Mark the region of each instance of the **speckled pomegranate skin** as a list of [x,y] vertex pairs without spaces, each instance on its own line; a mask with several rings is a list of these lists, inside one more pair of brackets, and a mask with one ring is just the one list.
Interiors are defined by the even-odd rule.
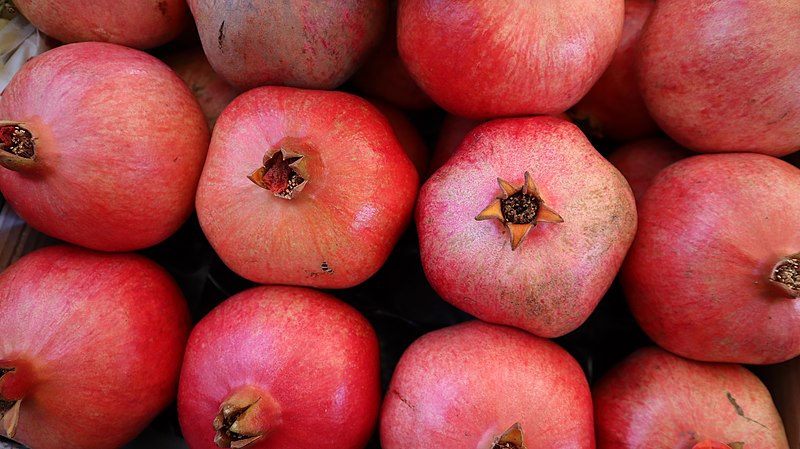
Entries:
[[746,449],[788,449],[788,444],[781,419],[767,389],[755,375],[740,365],[732,364],[696,362],[674,355],[655,346],[641,349],[628,357],[599,381],[593,388],[593,398],[598,449],[629,449],[652,448],[691,449],[699,440],[710,439],[724,443],[743,442]]
[[643,32],[638,67],[639,84],[647,107],[660,127],[681,145],[698,152],[757,152],[779,157],[800,149],[800,77],[797,70],[800,64],[800,26],[800,2],[779,0],[740,1],[706,0],[659,0]]
[[194,17],[204,50],[214,70],[234,85],[244,90],[263,85],[282,85],[314,89],[332,89],[337,87],[354,73],[367,55],[380,42],[387,15],[387,0],[296,0],[279,2],[262,0],[247,1],[239,0],[189,0],[188,3]]
[[689,358],[706,361],[760,364],[777,363],[800,355],[800,303],[768,280],[774,267],[781,258],[800,252],[800,209],[797,205],[797,193],[800,189],[800,169],[773,157],[751,153],[732,153],[693,156],[672,164],[658,174],[640,202],[639,230],[621,272],[621,281],[632,312],[640,326],[659,346]]
[[564,350],[552,342],[509,327],[490,324],[476,320],[441,329],[422,336],[407,349],[395,369],[382,409],[380,428],[381,445],[385,449],[415,449],[425,447],[490,449],[494,438],[500,435],[515,423],[521,423],[525,444],[528,449],[562,448],[567,449],[594,449],[594,437],[591,398],[587,381],[577,362]]
[[380,400],[378,340],[368,321],[350,306],[325,293],[298,287],[260,286],[239,293],[223,302],[198,323],[190,336],[182,369],[178,395],[178,411],[182,431],[191,449],[216,449],[212,424],[222,402],[236,389],[245,385],[256,386],[274,399],[280,409],[274,424],[270,433],[247,449],[277,449],[291,447],[312,447],[322,449],[359,449],[365,447],[377,421]]
[[400,0],[398,8],[398,47],[400,55],[417,84],[441,107],[453,114],[476,119],[539,114],[558,114],[574,105],[595,83],[609,63],[620,39],[624,16],[624,0],[585,0],[565,2],[557,0],[531,1],[522,0],[502,1],[473,0],[454,2],[447,0]]
[[[423,267],[428,280],[440,296],[457,307],[486,321],[519,327],[540,336],[553,337],[565,334],[576,328],[590,315],[616,275],[636,231],[636,212],[633,195],[623,176],[595,150],[576,126],[566,121],[550,117],[497,119],[483,124],[471,131],[451,158],[428,179],[419,195],[416,218]],[[518,248],[512,251],[509,237],[499,220],[476,221],[475,217],[500,194],[497,177],[520,186],[526,171],[530,172],[546,204],[562,216],[564,223],[538,223]]]

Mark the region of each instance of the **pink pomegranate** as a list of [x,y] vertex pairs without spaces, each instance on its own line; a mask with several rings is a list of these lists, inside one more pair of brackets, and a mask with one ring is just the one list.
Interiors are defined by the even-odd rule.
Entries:
[[161,61],[141,51],[106,43],[87,42],[61,46],[34,58],[23,66],[4,91],[0,105],[0,188],[8,202],[26,222],[43,233],[88,248],[112,251],[127,251],[152,246],[173,234],[192,213],[195,191],[207,150],[209,130],[197,101],[182,80]]
[[451,158],[427,180],[419,195],[416,220],[423,268],[430,283],[440,296],[457,307],[485,321],[519,327],[540,336],[555,337],[571,332],[589,316],[615,277],[636,231],[636,212],[633,195],[623,176],[595,150],[576,126],[562,119],[539,117],[494,120],[481,125],[470,132]]
[[386,118],[365,100],[342,92],[315,91],[281,87],[262,87],[243,93],[229,105],[217,122],[198,190],[196,204],[200,224],[209,241],[224,263],[239,275],[255,282],[313,286],[323,288],[343,288],[359,284],[376,272],[383,264],[411,218],[418,186],[416,169],[404,152]]
[[187,5],[184,0],[128,0],[124,1],[104,0],[83,1],[79,0],[14,0],[13,4],[34,26],[53,38],[66,43],[89,41],[108,42],[141,49],[147,49],[164,44],[178,36],[190,21]]
[[591,449],[595,448],[591,398],[587,381],[578,364],[568,353],[554,343],[519,330],[478,321],[471,321],[429,333],[414,342],[403,354],[394,372],[383,404],[380,426],[381,446],[385,449],[415,449],[429,447],[449,448],[453,447],[483,449],[536,449],[540,448]]
[[195,47],[187,50],[169,53],[163,59],[187,84],[197,99],[203,111],[212,130],[217,119],[226,106],[241,92],[221,78],[212,68],[200,47]]
[[386,0],[294,0],[278,2],[262,0],[213,2],[198,0],[188,0],[205,52],[214,70],[232,84],[244,90],[263,85],[281,85],[317,89],[333,89],[340,85],[355,72],[367,55],[379,42],[383,32],[387,15]]
[[238,293],[221,304],[197,324],[190,337],[181,374],[178,398],[178,409],[181,429],[191,449],[235,448],[262,449],[297,447],[312,447],[320,449],[359,449],[365,447],[376,423],[380,399],[378,342],[372,327],[356,310],[327,294],[298,287],[260,286]]
[[100,253],[78,247],[62,245],[37,250],[21,258],[0,274],[0,328],[3,336],[0,346],[0,433],[35,449],[116,449],[133,439],[165,407],[174,400],[182,357],[190,325],[187,307],[176,284],[164,270],[140,255]]
[[588,93],[568,112],[577,121],[586,123],[591,133],[599,137],[625,142],[653,135],[658,132],[658,128],[648,112],[637,86],[635,63],[642,28],[655,5],[655,0],[625,0],[625,17],[621,40],[608,67]]
[[776,156],[785,155],[800,149],[800,94],[800,78],[796,69],[800,64],[800,28],[796,26],[800,19],[800,3],[774,0],[728,2],[695,0],[659,0],[642,35],[639,68],[639,81],[645,102],[653,117],[663,130],[681,145],[698,152],[758,152]]
[[800,169],[773,157],[749,153],[734,153],[694,156],[674,163],[658,174],[640,202],[639,231],[622,270],[622,285],[634,316],[645,332],[659,345],[672,352],[697,360],[759,364],[777,363],[800,355],[800,227],[800,210],[796,200],[800,185]]
[[654,347],[641,349],[628,357],[599,381],[593,390],[593,395],[598,449],[628,449],[651,448],[692,449],[789,449],[781,419],[766,388],[756,376],[740,365],[691,361]]
[[522,0],[499,2],[487,0],[460,1],[456,8],[451,2],[426,0],[400,0],[398,11],[398,46],[400,54],[413,78],[435,102],[450,113],[474,119],[537,114],[553,114],[563,112],[582,98],[600,76],[610,62],[621,36],[624,14],[624,0],[590,0],[533,2]]
[[689,151],[666,138],[652,138],[634,141],[613,150],[607,158],[626,178],[632,190],[638,204],[655,177],[660,171],[669,165],[691,155]]

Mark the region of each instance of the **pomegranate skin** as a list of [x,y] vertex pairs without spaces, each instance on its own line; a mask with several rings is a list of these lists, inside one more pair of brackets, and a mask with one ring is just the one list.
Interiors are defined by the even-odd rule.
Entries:
[[[482,124],[471,131],[450,159],[429,178],[420,191],[416,218],[423,269],[434,290],[444,299],[459,308],[485,321],[514,326],[544,337],[556,337],[574,330],[590,315],[616,275],[636,231],[636,210],[633,196],[623,176],[595,150],[576,126],[563,120],[543,117],[500,119]],[[519,247],[512,251],[508,234],[498,220],[476,221],[475,217],[499,195],[498,178],[520,186],[525,171],[530,173],[546,205],[561,215],[564,223],[540,223],[531,230]]]
[[205,53],[214,70],[229,82],[243,90],[264,85],[282,85],[312,89],[335,89],[356,71],[370,50],[377,46],[383,33],[388,12],[386,0],[293,0],[286,2],[259,0],[187,0],[194,17]]
[[537,1],[531,2],[521,0],[502,2],[479,0],[461,1],[456,5],[449,1],[433,0],[400,0],[398,8],[398,47],[401,58],[418,85],[440,106],[452,114],[475,119],[540,114],[554,114],[563,112],[576,103],[594,84],[608,65],[621,37],[624,14],[624,0]]
[[[218,119],[199,186],[196,202],[199,222],[210,243],[225,264],[242,277],[263,284],[277,283],[325,288],[343,288],[361,284],[381,267],[411,219],[419,182],[416,170],[397,140],[387,119],[365,100],[343,92],[315,91],[273,86],[253,89],[237,97]],[[248,176],[261,165],[266,151],[280,147],[286,139],[295,140],[307,161],[307,186],[292,199],[281,198],[253,183]]]
[[591,398],[588,383],[579,365],[568,353],[554,343],[516,329],[490,324],[476,320],[441,329],[422,336],[410,346],[402,356],[394,372],[382,409],[380,425],[381,446],[385,449],[412,449],[428,447],[449,447],[490,449],[494,438],[499,436],[515,423],[520,423],[526,447],[530,449],[558,448],[571,449],[591,449],[595,448]]
[[196,186],[200,176],[209,140],[208,126],[196,99],[180,78],[161,61],[141,51],[107,43],[86,42],[58,47],[32,59],[19,70],[5,90],[0,101],[0,119],[18,122],[32,133],[36,147],[34,164],[16,171],[0,168],[0,189],[9,203],[24,220],[39,231],[65,241],[93,249],[109,251],[128,251],[152,246],[173,234],[192,213]]
[[604,376],[593,388],[594,413],[598,449],[631,449],[665,447],[677,449],[690,449],[701,440],[709,439],[724,443],[743,442],[746,449],[789,449],[782,421],[767,389],[755,375],[740,365],[732,364],[697,362],[682,358],[655,347],[647,347],[635,352]]
[[660,171],[669,165],[693,154],[693,153],[666,138],[653,138],[634,141],[615,149],[606,158],[624,175],[630,186],[638,204],[655,177]]
[[133,439],[165,407],[174,400],[182,357],[190,326],[188,309],[178,287],[166,271],[145,257],[131,253],[109,254],[66,245],[58,245],[37,250],[21,258],[0,274],[0,327],[4,330],[0,345],[0,360],[27,363],[31,368],[32,387],[21,401],[19,423],[14,439],[33,449],[116,449]]
[[638,71],[639,83],[646,105],[659,126],[678,143],[696,152],[756,152],[777,156],[785,155],[800,149],[800,94],[800,79],[797,68],[800,64],[800,30],[796,25],[800,20],[800,3],[779,0],[741,1],[736,2],[696,0],[659,0],[642,35]]
[[800,209],[796,205],[797,193],[800,188],[800,170],[777,158],[751,153],[696,155],[674,163],[658,174],[640,202],[639,231],[621,272],[621,282],[632,313],[643,330],[660,346],[679,355],[702,361],[760,364],[776,363],[800,355],[800,308],[797,300],[769,280],[774,266],[783,258],[800,252]]
[[191,449],[216,449],[212,424],[221,404],[230,393],[245,385],[257,386],[277,403],[280,414],[273,423],[272,431],[247,449],[263,449],[295,447],[311,447],[323,449],[357,449],[365,447],[377,421],[380,401],[378,341],[372,327],[355,309],[325,293],[298,287],[260,286],[241,292],[214,309],[195,326],[188,343],[182,370],[178,396],[178,409],[181,429]]
[[27,19],[37,28],[46,34],[64,43],[91,41],[107,42],[142,49],[147,49],[167,43],[180,34],[190,21],[187,5],[184,0],[94,0],[90,2],[78,0],[14,0],[14,4]]
[[660,130],[647,110],[637,85],[635,63],[641,32],[655,4],[655,0],[625,0],[625,17],[621,40],[608,67],[590,90],[569,112],[575,119],[587,121],[592,134],[621,142],[627,142],[656,134]]
[[197,99],[208,121],[209,129],[213,129],[218,117],[227,105],[241,92],[223,79],[213,70],[201,48],[196,47],[184,51],[171,53],[162,58],[184,81],[189,87]]

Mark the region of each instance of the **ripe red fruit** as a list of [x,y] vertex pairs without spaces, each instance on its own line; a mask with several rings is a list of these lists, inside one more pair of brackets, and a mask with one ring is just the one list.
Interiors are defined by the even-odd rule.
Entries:
[[317,89],[332,89],[337,87],[354,73],[371,49],[377,45],[384,29],[387,12],[386,0],[295,0],[279,2],[261,0],[243,1],[228,1],[223,4],[201,0],[188,0],[205,52],[214,70],[232,84],[244,90],[263,85],[281,85]]
[[14,0],[14,6],[37,28],[49,36],[66,43],[89,41],[107,42],[142,49],[147,49],[164,44],[177,37],[190,21],[186,3],[182,0],[160,0],[156,1],[134,0],[123,1],[109,0],[94,0],[90,2],[78,0]]
[[263,448],[312,447],[322,449],[359,449],[365,446],[374,428],[380,400],[378,342],[372,327],[355,309],[325,293],[297,287],[260,286],[234,295],[212,311],[197,324],[190,337],[181,374],[178,401],[180,426],[191,449],[227,447],[238,448]]
[[653,135],[658,131],[658,127],[649,114],[637,86],[635,63],[641,32],[644,25],[655,4],[654,0],[625,0],[625,17],[621,40],[608,67],[591,89],[568,113],[577,120],[586,122],[591,133],[597,136],[625,142]]
[[228,83],[213,70],[201,48],[196,47],[191,49],[168,54],[162,58],[184,81],[189,87],[197,99],[209,124],[209,128],[213,130],[214,125],[218,117],[227,105],[241,92]]
[[116,449],[135,437],[175,396],[181,360],[190,325],[188,310],[178,287],[164,270],[140,255],[100,253],[72,246],[54,246],[35,251],[17,261],[0,274],[0,325],[3,335],[0,347],[0,412],[4,434],[32,448],[43,449]]
[[764,0],[756,2],[729,2],[694,0],[659,0],[643,33],[639,66],[639,82],[645,102],[653,117],[663,130],[681,145],[699,152],[758,152],[775,156],[784,155],[800,149],[800,94],[800,79],[797,75],[797,68],[800,64],[800,28],[796,26],[800,19],[800,3],[780,0]]
[[660,171],[671,164],[692,154],[686,149],[667,139],[661,138],[653,138],[635,141],[615,149],[606,158],[624,175],[630,186],[638,204],[655,177]]
[[621,273],[622,284],[633,315],[646,333],[659,345],[670,351],[696,360],[759,364],[779,362],[800,355],[800,254],[800,209],[797,205],[797,193],[800,189],[800,170],[777,158],[751,153],[697,155],[674,163],[658,174],[640,203],[639,230]]
[[198,190],[196,204],[200,224],[207,238],[225,264],[241,276],[258,283],[279,283],[343,289],[363,282],[381,267],[410,220],[418,186],[417,172],[400,146],[387,120],[365,100],[342,92],[312,91],[281,87],[262,87],[246,92],[233,101],[218,119]]
[[452,114],[476,119],[509,116],[561,113],[576,103],[598,79],[610,61],[621,36],[624,13],[624,0],[596,0],[533,2],[520,0],[501,2],[481,0],[460,1],[456,7],[450,2],[423,0],[400,0],[398,11],[398,46],[401,57],[415,81],[439,105]]
[[451,158],[427,180],[420,193],[416,220],[423,268],[430,283],[440,296],[457,307],[486,321],[516,326],[541,336],[556,337],[572,331],[589,316],[614,279],[635,233],[636,213],[633,196],[623,176],[594,149],[577,127],[568,122],[550,116],[496,120],[482,124],[470,132]]
[[381,446],[385,449],[414,449],[427,447],[502,448],[519,449],[545,447],[549,448],[594,449],[594,436],[591,397],[587,381],[578,364],[568,353],[554,343],[519,330],[478,321],[471,321],[426,334],[413,343],[402,356],[395,370],[383,405],[380,426]]
[[23,219],[39,231],[69,242],[98,250],[123,251],[145,248],[160,242],[176,231],[193,211],[194,194],[206,154],[209,136],[208,126],[197,101],[182,80],[162,62],[144,52],[112,44],[91,42],[66,45],[49,51],[26,63],[5,89],[0,104],[0,163],[0,189],[7,200]]
[[666,447],[680,449],[789,449],[781,419],[766,388],[756,376],[742,366],[730,364],[696,362],[679,357],[655,347],[641,349],[631,355],[600,380],[593,390],[593,395],[598,449],[629,449]]

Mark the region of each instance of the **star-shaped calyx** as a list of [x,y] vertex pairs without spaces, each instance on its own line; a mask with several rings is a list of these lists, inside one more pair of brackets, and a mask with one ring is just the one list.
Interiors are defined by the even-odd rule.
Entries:
[[537,222],[559,223],[563,222],[563,218],[552,209],[545,204],[529,172],[524,172],[524,185],[517,187],[506,181],[499,178],[497,180],[501,190],[501,194],[476,216],[476,220],[498,219],[502,222],[510,234],[512,251],[517,248]]
[[263,165],[248,176],[251,181],[260,187],[272,192],[275,196],[286,199],[292,199],[309,183],[303,166],[305,156],[282,147],[274,151],[267,152],[263,159]]

